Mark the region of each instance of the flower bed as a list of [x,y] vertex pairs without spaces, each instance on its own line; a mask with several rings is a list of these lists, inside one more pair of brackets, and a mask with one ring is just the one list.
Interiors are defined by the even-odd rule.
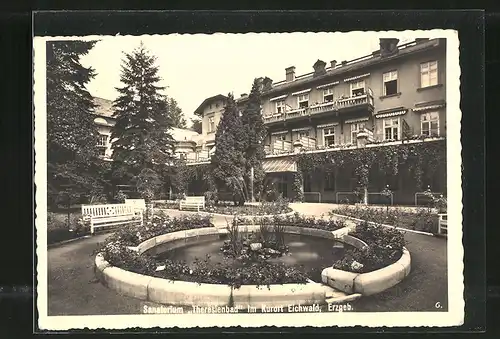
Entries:
[[407,229],[432,233],[437,234],[439,218],[437,212],[429,208],[421,208],[414,212],[396,207],[385,208],[362,206],[341,206],[331,211],[329,215],[336,214],[343,215],[368,221],[383,224],[394,226]]
[[332,268],[336,269],[356,273],[366,273],[375,271],[395,263],[400,259],[404,251],[405,241],[403,233],[395,229],[371,226],[366,222],[357,225],[355,230],[349,233],[351,235],[365,242],[368,246],[361,248],[356,248],[346,251],[344,258],[334,263]]
[[185,230],[207,227],[213,227],[209,216],[189,215],[171,218],[160,211],[156,214],[152,216],[151,220],[147,221],[144,226],[136,225],[131,225],[122,227],[109,237],[106,243],[118,243],[127,246],[137,246],[142,242],[162,234]]
[[[302,216],[297,212],[292,215],[277,216],[260,218],[257,223],[263,225],[270,225],[293,226],[317,229],[329,231],[334,231],[346,227],[347,225],[345,221],[333,218],[327,219],[322,219],[316,218],[312,216]],[[254,222],[250,219],[246,218],[244,216],[236,218],[240,224],[253,224]]]
[[[212,263],[208,257],[203,260],[197,260],[190,265],[183,262],[176,262],[168,259],[158,260],[148,254],[141,254],[129,248],[147,240],[163,234],[185,230],[211,226],[209,217],[193,216],[184,216],[177,218],[170,218],[156,214],[144,227],[132,226],[121,228],[107,240],[101,248],[97,250],[110,265],[138,274],[173,280],[180,280],[199,283],[215,283],[238,287],[242,285],[265,285],[295,283],[304,284],[308,282],[308,277],[304,270],[296,267],[289,267],[280,263],[271,263],[265,260],[271,256],[262,255],[257,251],[258,260],[233,260],[230,256],[221,263]],[[275,239],[279,239],[280,228],[286,225],[332,231],[342,228],[345,223],[332,220],[318,220],[301,217],[298,214],[290,217],[283,217],[265,218],[260,231],[261,241],[274,250],[280,249],[286,252],[286,247]],[[262,229],[275,226],[275,237],[270,237],[262,234]],[[245,223],[238,218],[233,221],[232,227],[236,227]],[[281,233],[285,232],[281,228]]]

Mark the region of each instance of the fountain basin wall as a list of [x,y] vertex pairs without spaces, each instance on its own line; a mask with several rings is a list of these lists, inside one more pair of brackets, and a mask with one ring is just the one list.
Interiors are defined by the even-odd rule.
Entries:
[[[237,289],[221,284],[210,284],[181,281],[176,281],[143,275],[131,272],[112,266],[103,258],[102,254],[97,254],[95,261],[95,267],[96,275],[105,285],[121,294],[132,297],[162,304],[185,306],[223,306],[246,307],[251,306],[259,309],[264,306],[277,307],[295,304],[309,305],[314,304],[322,304],[333,295],[346,298],[345,294],[340,293],[329,286],[320,283],[310,282],[303,284],[277,284],[268,286],[244,285]],[[208,227],[184,231],[174,232],[158,236],[143,242],[133,249],[141,254],[162,244],[171,244],[175,247],[198,241],[203,238],[210,239],[217,239],[222,234],[227,233],[227,230]],[[341,229],[334,231],[330,231],[291,226],[285,226],[285,232],[295,234],[307,235],[343,241],[342,239],[354,242],[347,234],[349,229]],[[241,232],[250,232],[259,230],[259,226],[250,225],[240,226]]]
[[322,279],[323,283],[349,294],[356,293],[367,296],[379,293],[388,289],[394,286],[400,282],[410,274],[411,266],[411,257],[408,250],[404,247],[402,257],[395,263],[388,266],[372,272],[360,274],[331,268],[327,268],[322,271]]

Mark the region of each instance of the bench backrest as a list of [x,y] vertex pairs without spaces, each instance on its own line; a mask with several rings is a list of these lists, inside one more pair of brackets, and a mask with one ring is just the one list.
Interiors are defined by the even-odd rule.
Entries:
[[90,215],[94,219],[103,219],[111,217],[122,216],[134,216],[134,206],[129,204],[108,204],[106,205],[82,205],[82,215]]
[[146,208],[146,204],[144,199],[125,199],[125,204],[128,204],[133,206],[137,208],[145,209]]
[[189,203],[204,203],[205,201],[205,197],[203,196],[188,196],[183,200]]

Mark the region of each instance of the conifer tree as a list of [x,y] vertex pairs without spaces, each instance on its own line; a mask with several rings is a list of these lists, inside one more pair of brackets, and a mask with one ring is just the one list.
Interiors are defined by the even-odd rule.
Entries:
[[200,119],[191,119],[191,125],[192,123],[191,129],[196,132],[200,134],[202,133],[202,123]]
[[[247,185],[250,191],[254,190],[251,195],[255,197],[261,193],[265,174],[263,168],[262,164],[265,157],[264,146],[264,139],[266,135],[266,130],[261,112],[261,85],[257,78],[255,79],[246,105],[243,111],[242,119],[245,143],[245,158],[246,162],[245,167],[247,181]],[[253,183],[250,177],[253,168]]]
[[173,127],[185,129],[187,128],[187,123],[184,117],[182,110],[178,105],[177,101],[173,98],[169,98],[168,103],[168,107],[170,119]]
[[124,86],[117,89],[120,94],[114,103],[116,123],[112,129],[111,137],[114,141],[112,145],[113,151],[114,175],[122,180],[135,178],[143,170],[147,168],[157,170],[159,166],[164,166],[172,161],[174,141],[169,131],[171,127],[171,121],[169,115],[167,98],[162,92],[165,88],[158,85],[161,79],[158,74],[159,68],[156,64],[156,57],[151,55],[141,41],[141,45],[130,53],[126,53],[122,63],[121,75],[120,80]]
[[243,128],[241,117],[232,94],[229,94],[226,106],[217,128],[215,139],[215,145],[216,149],[212,158],[213,174],[218,191],[225,188],[232,194],[235,205],[243,205],[247,195],[244,177],[245,175],[245,156],[244,151],[245,145],[245,141],[241,132]]
[[73,201],[83,195],[88,198],[103,194],[103,186],[105,182],[102,176],[105,167],[98,157],[97,145],[98,139],[98,132],[92,112],[95,108],[92,97],[85,86],[96,76],[93,67],[84,67],[81,63],[81,57],[87,55],[97,41],[73,41],[57,41],[47,42],[46,48],[47,64],[47,177],[49,206],[53,207],[60,202],[60,198],[66,201],[68,197]]

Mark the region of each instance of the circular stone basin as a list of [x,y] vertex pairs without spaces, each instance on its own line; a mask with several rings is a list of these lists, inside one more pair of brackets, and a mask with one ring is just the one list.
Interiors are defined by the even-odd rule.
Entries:
[[[345,250],[353,246],[334,240],[305,235],[293,234],[284,234],[285,244],[289,247],[289,252],[278,257],[267,259],[268,262],[275,263],[282,263],[290,267],[295,267],[307,274],[310,279],[316,282],[321,282],[321,271],[326,267],[330,267],[332,263],[342,258]],[[144,253],[152,255],[158,260],[167,259],[175,261],[184,261],[189,265],[197,259],[203,260],[209,255],[211,263],[219,263],[228,259],[236,264],[236,260],[225,256],[221,249],[228,236],[221,236],[217,239],[201,238],[195,243],[187,244],[172,248],[171,244],[162,244]]]

